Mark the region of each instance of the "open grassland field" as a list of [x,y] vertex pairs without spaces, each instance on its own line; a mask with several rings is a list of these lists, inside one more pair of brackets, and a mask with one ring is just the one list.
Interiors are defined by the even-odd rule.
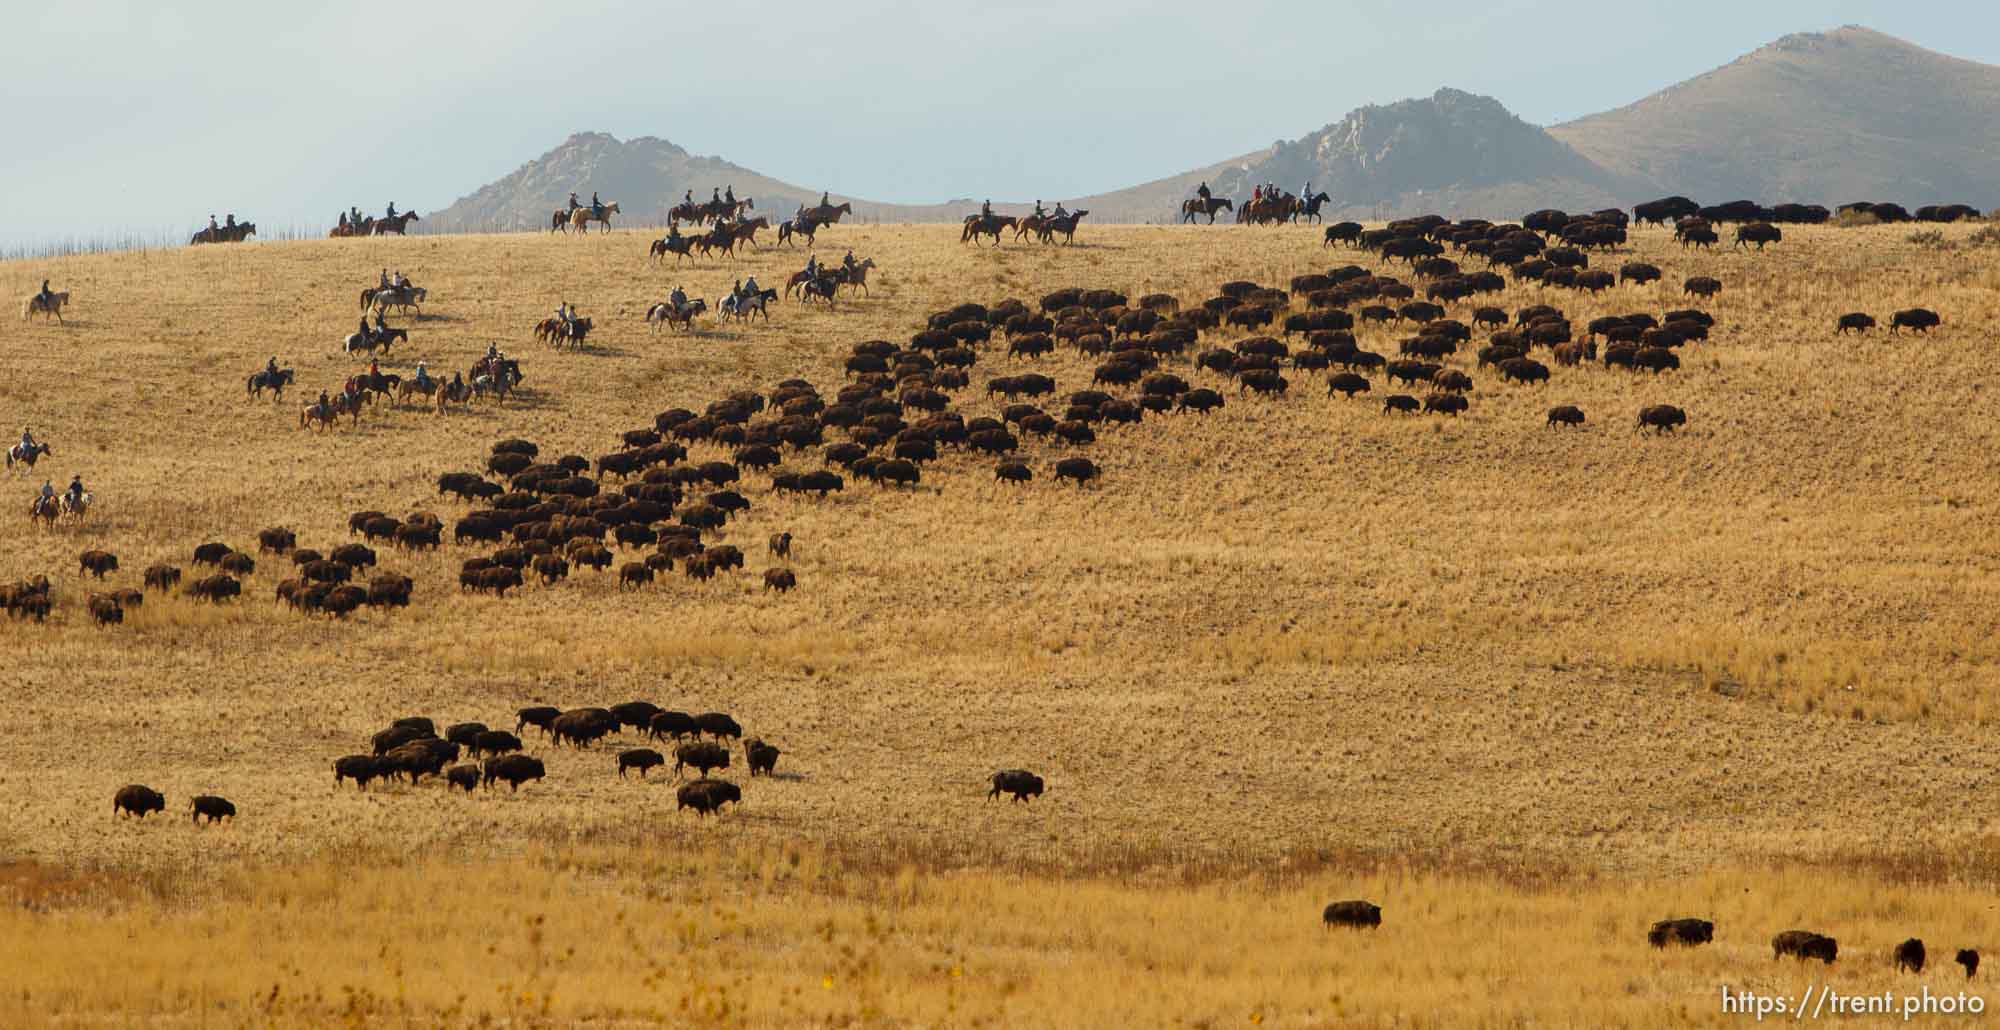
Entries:
[[[0,411],[56,448],[31,475],[8,472],[0,582],[48,574],[57,606],[47,622],[0,621],[8,720],[0,755],[0,889],[18,894],[0,1000],[20,1018],[262,1021],[548,1019],[1139,1025],[1186,1022],[1647,1025],[1669,1019],[1721,1019],[1716,986],[1803,983],[1796,965],[1771,963],[1769,935],[1798,925],[1842,938],[1832,980],[1858,990],[1893,983],[1887,949],[1910,934],[1931,942],[1933,987],[1958,989],[1948,948],[1994,941],[1994,785],[2000,770],[2000,502],[1994,499],[2000,248],[1911,243],[1909,227],[1802,228],[1764,251],[1684,251],[1660,228],[1591,263],[1655,262],[1666,281],[1590,294],[1524,284],[1447,307],[1559,305],[1577,328],[1600,315],[1700,306],[1716,326],[1660,376],[1587,364],[1522,387],[1455,355],[1476,384],[1460,417],[1384,414],[1385,378],[1353,400],[1327,395],[1326,373],[1287,369],[1288,394],[1263,398],[1180,357],[1162,367],[1224,394],[1225,408],[1105,427],[1083,448],[1022,435],[1031,484],[996,483],[993,458],[948,448],[911,490],[849,481],[828,499],[774,493],[764,472],[735,485],[752,505],[712,538],[749,556],[744,569],[620,590],[616,567],[496,598],[460,592],[452,522],[471,506],[437,495],[440,473],[477,470],[504,437],[595,459],[662,412],[804,377],[832,402],[853,343],[908,340],[937,309],[1080,286],[1204,301],[1229,279],[1273,285],[1350,262],[1419,285],[1406,266],[1320,240],[1318,229],[1084,227],[1075,247],[961,247],[956,226],[826,228],[819,253],[875,259],[870,295],[827,309],[775,302],[770,323],[652,332],[642,317],[678,281],[713,307],[740,274],[777,287],[805,256],[780,247],[673,271],[647,261],[648,233],[415,238],[209,247],[0,265],[19,299],[47,276],[72,293],[67,326],[0,319]],[[745,796],[716,820],[675,812],[671,768],[621,781],[612,755],[643,742],[630,730],[579,751],[524,734],[547,779],[466,798],[436,783],[334,787],[331,764],[401,715],[513,728],[516,708],[634,701],[725,713],[784,752],[773,778],[728,771]],[[339,347],[384,265],[430,291],[383,371],[463,370],[494,341],[525,366],[522,393],[447,414],[380,403],[326,434],[299,428],[299,401],[366,367]],[[302,546],[331,550],[361,509],[442,515],[448,543],[430,554],[377,545],[383,569],[415,579],[409,608],[306,617],[273,599],[291,561],[254,552],[260,528],[289,526]],[[258,558],[240,601],[214,606],[154,591],[116,627],[92,626],[83,598],[170,562],[217,540]],[[968,418],[1000,413],[986,379],[1030,370],[1081,391],[1099,360],[1073,350],[1011,361],[997,331],[953,405]],[[81,472],[98,503],[83,525],[29,526],[30,489]],[[1676,914],[1716,919],[1717,945],[1663,955],[1644,946],[1646,924]],[[530,333],[564,299],[597,325],[582,352],[547,350]],[[1318,907],[1343,896],[1384,905],[1373,936],[1320,930]],[[989,774],[1013,766],[1043,774],[1048,792],[1028,805],[986,801]],[[246,400],[243,379],[274,353],[299,379],[282,403]],[[136,781],[166,794],[166,818],[114,819],[112,791]],[[200,792],[232,798],[237,821],[196,831],[185,807]],[[1886,333],[1890,312],[1923,305],[1944,318],[1928,335]],[[1639,432],[1634,416],[1654,403],[1686,409],[1679,433]],[[1054,482],[1053,463],[1082,454],[1103,468],[1088,488]],[[1360,346],[1394,357],[1407,326],[1358,328]],[[76,571],[86,549],[119,556],[103,586]],[[1870,311],[1886,328],[1836,337],[1844,312]],[[1547,428],[1555,404],[1582,407],[1582,429]],[[1724,284],[1706,303],[1680,293],[1696,274]],[[786,471],[821,468],[820,452],[786,450]],[[766,592],[762,572],[783,565],[798,588]],[[730,460],[735,448],[694,444],[689,461]],[[766,553],[776,532],[794,534],[790,559]],[[1200,349],[1253,334],[1205,333]]]

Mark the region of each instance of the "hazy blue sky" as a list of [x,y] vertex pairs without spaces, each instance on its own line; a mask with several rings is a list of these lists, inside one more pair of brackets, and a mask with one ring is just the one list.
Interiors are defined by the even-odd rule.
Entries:
[[1443,84],[1496,97],[1525,119],[1544,124],[1620,105],[1729,60],[1783,34],[1859,23],[1956,56],[2000,64],[2000,5],[1830,2],[1553,3],[1524,0],[1180,3],[1136,0],[709,3],[578,0],[561,6],[508,0],[316,5],[258,2],[138,3],[62,0],[35,6],[7,3],[9,143],[0,155],[0,241],[197,228],[213,210],[276,225],[329,223],[347,204],[433,211],[582,130],[662,137],[802,186],[886,201],[929,202],[960,196],[1077,197],[1180,171],[1314,130],[1361,104],[1427,95]]

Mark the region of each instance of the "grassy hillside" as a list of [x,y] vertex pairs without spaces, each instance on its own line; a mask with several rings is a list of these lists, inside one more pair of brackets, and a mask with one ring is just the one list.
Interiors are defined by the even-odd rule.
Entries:
[[[1946,256],[1892,228],[1796,230],[1769,252],[1686,253],[1652,230],[1621,255],[1724,281],[1714,336],[1657,379],[1587,366],[1526,389],[1475,368],[1471,412],[1455,420],[1384,416],[1385,384],[1349,403],[1300,371],[1287,398],[1264,401],[1183,366],[1177,372],[1226,392],[1227,408],[1100,432],[1100,485],[1058,488],[1048,474],[1065,449],[1028,443],[1034,484],[995,484],[990,460],[950,453],[906,492],[854,483],[825,502],[777,496],[753,473],[740,488],[754,506],[719,535],[751,556],[746,571],[630,591],[589,572],[497,601],[455,589],[466,546],[381,559],[418,582],[410,610],[306,619],[272,600],[287,561],[263,555],[239,605],[152,596],[124,627],[95,629],[81,613],[78,552],[116,551],[120,586],[212,539],[253,551],[257,529],[282,524],[319,549],[346,541],[351,510],[462,512],[433,485],[511,435],[592,457],[660,411],[804,376],[831,397],[852,342],[907,338],[933,309],[1080,284],[1201,300],[1230,278],[1267,282],[1368,258],[1296,230],[1088,228],[1075,248],[964,248],[949,227],[845,227],[820,239],[880,263],[873,295],[830,311],[779,304],[769,324],[656,335],[640,319],[678,281],[712,302],[743,273],[776,283],[804,257],[781,248],[676,271],[647,263],[645,235],[435,237],[196,248],[0,266],[19,297],[48,275],[76,297],[69,326],[0,322],[0,407],[55,445],[55,459],[10,487],[18,513],[40,477],[82,473],[102,505],[86,526],[17,531],[0,555],[0,582],[49,573],[61,605],[47,625],[0,621],[12,705],[0,829],[18,888],[40,898],[9,939],[208,938],[244,957],[218,995],[319,990],[304,1012],[334,1013],[347,983],[446,1023],[539,1005],[519,948],[541,948],[553,1013],[616,1019],[602,976],[620,907],[648,928],[636,948],[765,1025],[798,1011],[917,1021],[951,1003],[1001,1022],[1101,1022],[1053,966],[1136,990],[1178,963],[1189,987],[1151,1001],[1162,1015],[1240,1019],[1261,998],[1287,1023],[1386,1022],[1399,1012],[1537,1012],[1547,997],[1491,925],[1526,906],[1580,977],[1626,994],[1567,1021],[1644,1026],[1664,1004],[1710,1014],[1718,978],[1788,976],[1759,952],[1776,929],[1816,926],[1866,944],[1843,984],[1886,980],[1879,952],[1904,935],[1976,941],[1986,915],[1957,891],[1992,888],[1990,824],[1976,798],[2000,770],[1991,425],[1983,389],[2000,364],[1975,327],[1993,318],[2000,254],[1966,245]],[[777,778],[745,782],[745,805],[713,821],[674,813],[672,785],[616,778],[611,747],[560,751],[530,736],[550,775],[515,795],[451,796],[435,785],[334,789],[329,763],[399,715],[508,725],[517,706],[634,700],[726,712],[785,751]],[[241,383],[272,352],[299,372],[300,395],[346,378],[356,293],[386,264],[431,290],[386,370],[463,368],[493,340],[526,363],[524,395],[450,416],[380,407],[324,436],[297,428],[297,401],[246,401]],[[1152,950],[1196,930],[1304,956],[1354,955],[1313,923],[1317,903],[1372,892],[1417,931],[1309,976]],[[279,883],[360,900],[326,942],[382,939],[365,966],[271,948],[255,927],[290,918]],[[164,951],[142,993],[66,978],[59,1007],[100,1019],[200,1005],[197,978]],[[1558,303],[1575,319],[1686,303],[1666,284],[1588,296],[1512,286],[1498,304]],[[1643,920],[1723,912],[1725,945],[1673,965],[1642,950]],[[504,934],[507,971],[432,963],[387,913],[415,907],[461,948]],[[1946,319],[1930,336],[1834,337],[1835,315],[1924,304]],[[601,326],[583,353],[543,350],[527,331],[565,298]],[[985,801],[986,775],[1009,765],[1041,771],[1050,792],[1031,806]],[[110,793],[133,781],[167,793],[168,821],[112,819]],[[850,940],[862,899],[901,891],[897,920],[878,946]],[[829,856],[837,875],[773,896],[790,848]],[[766,537],[792,531],[797,591],[765,593]],[[186,825],[187,797],[227,794],[244,815],[211,832]],[[1670,438],[1634,432],[1633,413],[1653,402],[1686,407],[1691,424]],[[1838,888],[1763,887],[1768,870],[1804,860],[1838,878]],[[1066,391],[1087,387],[1093,362],[1066,350],[1040,364]],[[827,963],[854,963],[874,995],[816,994]],[[1914,907],[1879,896],[1909,876],[1943,884]],[[1587,429],[1549,431],[1542,412],[1558,402],[1585,408]],[[985,349],[973,382],[1029,365]],[[983,930],[941,918],[970,902],[992,907]],[[534,883],[536,904],[494,901],[501,882]],[[688,970],[771,969],[755,987]],[[999,410],[976,386],[956,399],[968,418]],[[711,856],[712,881],[675,873],[685,855]],[[1362,344],[1389,353],[1406,330],[1368,329]],[[981,980],[951,987],[958,945]],[[1442,997],[1437,972],[1484,986]]]
[[2000,68],[1938,54],[1865,28],[1851,25],[1831,32],[1790,35],[1720,68],[1663,90],[1628,106],[1552,127],[1550,133],[1612,172],[1652,181],[1664,192],[1686,193],[1711,204],[1746,196],[1770,204],[1786,200],[1835,204],[1858,200],[1893,200],[1912,205],[1960,202],[1989,207],[2000,194],[2000,179],[1992,173],[2000,148]]

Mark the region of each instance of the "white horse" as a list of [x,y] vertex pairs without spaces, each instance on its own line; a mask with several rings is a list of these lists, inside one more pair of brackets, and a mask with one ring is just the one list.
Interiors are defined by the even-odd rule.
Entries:
[[22,318],[25,322],[32,314],[40,313],[47,317],[54,317],[59,323],[63,322],[61,311],[71,297],[68,291],[52,292],[46,297],[39,293],[30,296],[24,304]]
[[775,299],[777,291],[773,289],[764,289],[755,293],[729,296],[722,301],[719,314],[724,317],[732,317],[745,321],[753,313],[763,316],[768,321],[767,305],[770,300]]
[[408,286],[403,288],[375,289],[366,302],[373,306],[377,311],[385,314],[389,308],[397,308],[401,314],[414,307],[421,314],[421,306],[427,296],[426,287]]

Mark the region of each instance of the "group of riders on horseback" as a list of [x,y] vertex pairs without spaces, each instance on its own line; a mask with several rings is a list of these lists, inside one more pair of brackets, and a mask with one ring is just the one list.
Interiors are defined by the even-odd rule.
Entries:
[[[364,231],[362,227],[371,221],[364,217],[357,206],[352,206],[348,212],[343,212],[339,215],[338,226],[343,232],[352,233],[358,233]],[[395,204],[391,201],[386,207],[385,220],[390,221],[396,220],[398,216]]]
[[[59,495],[49,480],[45,480],[30,506],[30,518],[41,518],[53,522],[58,514],[81,515],[88,505],[88,497],[79,474],[73,477],[66,491]],[[38,456],[49,451],[49,445],[36,441],[29,427],[24,427],[19,444],[10,450],[8,457],[10,466],[17,458],[32,466]]]
[[[1320,206],[1331,198],[1325,192],[1313,193],[1311,181],[1307,181],[1298,195],[1281,190],[1275,183],[1262,183],[1255,186],[1249,199],[1237,214],[1237,221],[1257,224],[1290,222],[1302,218],[1318,221]],[[1232,210],[1235,204],[1227,198],[1215,198],[1204,180],[1195,191],[1195,197],[1184,202],[1181,209],[1184,222],[1192,221],[1195,217],[1206,215],[1212,225],[1217,210]]]
[[378,235],[386,233],[403,234],[409,222],[418,219],[415,212],[398,213],[394,203],[390,202],[386,207],[384,217],[378,219],[363,215],[357,205],[339,214],[337,224],[330,234],[334,237],[344,237]]
[[227,214],[225,222],[218,224],[215,215],[211,213],[206,227],[194,234],[190,242],[194,244],[230,242],[240,242],[257,232],[254,223],[246,222],[239,223],[233,213]]

